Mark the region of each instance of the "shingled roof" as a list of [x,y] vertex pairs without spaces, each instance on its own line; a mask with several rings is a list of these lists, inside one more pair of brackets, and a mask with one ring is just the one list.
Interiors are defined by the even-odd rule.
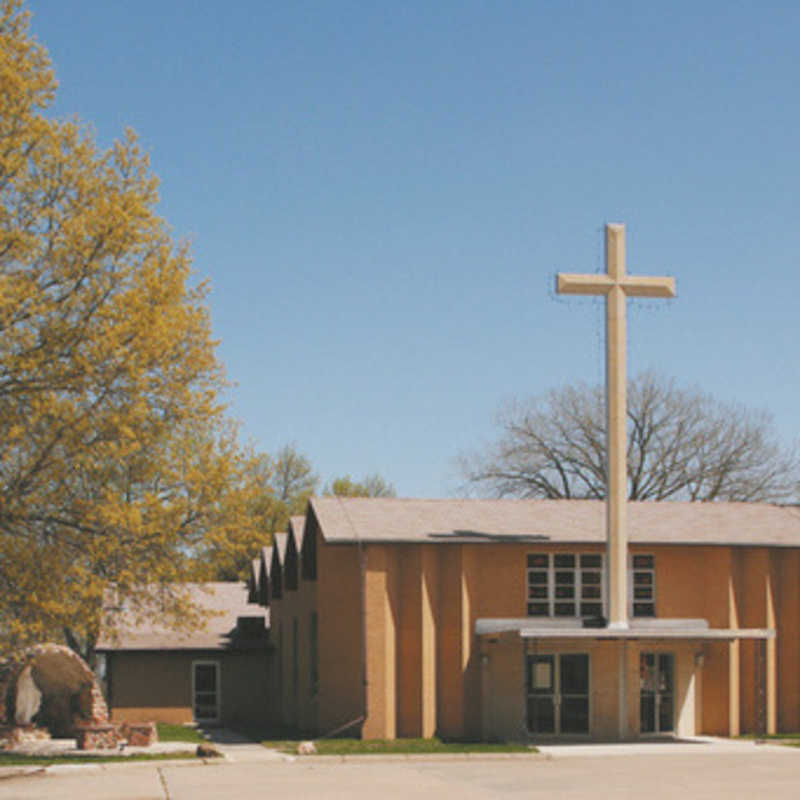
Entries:
[[[102,636],[96,647],[98,651],[142,650],[219,650],[237,648],[250,649],[256,642],[251,640],[244,642],[236,630],[238,617],[264,617],[266,629],[269,629],[269,610],[248,602],[245,584],[232,582],[201,583],[185,584],[189,598],[194,605],[209,612],[205,628],[187,632],[176,631],[162,624],[156,615],[150,615],[148,619],[136,622],[124,609],[112,612],[118,615],[117,623],[119,627],[117,637]],[[266,632],[260,641],[262,646],[266,641]]]
[[[593,500],[427,499],[314,497],[310,503],[326,542],[413,542],[418,543],[532,541],[544,543],[603,543],[605,539],[605,503]],[[720,545],[800,546],[800,507],[757,503],[698,503],[666,502],[629,502],[628,507],[628,530],[630,543],[697,545],[701,544]]]

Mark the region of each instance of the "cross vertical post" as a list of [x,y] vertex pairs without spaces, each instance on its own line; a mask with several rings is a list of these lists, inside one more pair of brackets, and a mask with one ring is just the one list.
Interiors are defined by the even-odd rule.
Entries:
[[606,362],[607,446],[607,497],[606,501],[610,620],[611,626],[627,627],[627,436],[626,297],[623,286],[618,282],[625,275],[625,234],[623,226],[607,225],[606,230],[606,253],[607,273],[617,282],[608,292],[606,306],[606,335],[607,339]]
[[675,283],[672,277],[630,276],[626,274],[625,251],[625,227],[621,224],[606,224],[606,274],[557,274],[557,292],[565,294],[606,295],[606,402],[607,418],[606,441],[606,513],[608,610],[609,628],[628,628],[627,533],[627,455],[626,297],[631,296],[668,298],[675,296]]

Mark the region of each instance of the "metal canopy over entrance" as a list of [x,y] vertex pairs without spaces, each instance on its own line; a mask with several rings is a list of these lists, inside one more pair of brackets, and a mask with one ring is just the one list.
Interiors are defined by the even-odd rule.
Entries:
[[485,736],[589,736],[610,741],[659,734],[686,736],[702,730],[704,718],[718,724],[717,717],[704,717],[703,689],[707,658],[713,662],[707,680],[718,681],[723,668],[735,686],[728,696],[728,726],[735,736],[742,702],[736,679],[740,669],[740,650],[746,647],[764,655],[764,675],[761,703],[766,720],[775,696],[775,681],[770,676],[769,648],[776,635],[773,628],[712,628],[702,619],[660,619],[634,620],[627,630],[584,627],[581,620],[514,618],[484,618],[476,621],[475,631],[481,653],[481,726]]
[[774,639],[776,634],[774,628],[732,628],[726,629],[710,628],[705,619],[660,619],[632,620],[627,629],[619,629],[584,627],[581,620],[557,620],[522,618],[486,618],[476,620],[475,632],[478,636],[517,632],[522,639],[695,639],[699,640]]

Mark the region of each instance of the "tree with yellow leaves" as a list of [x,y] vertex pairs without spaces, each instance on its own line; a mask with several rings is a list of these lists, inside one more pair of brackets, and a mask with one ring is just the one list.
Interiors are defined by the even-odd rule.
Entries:
[[274,533],[287,530],[290,517],[304,514],[309,500],[319,484],[319,477],[314,473],[310,459],[300,452],[294,444],[286,444],[273,455],[251,451],[240,453],[236,463],[235,473],[219,503],[219,524],[212,527],[199,546],[196,559],[198,580],[239,580],[248,577],[253,559],[260,553],[262,547],[270,543]]
[[231,496],[223,519],[219,511],[237,464],[235,442],[225,433],[218,396],[223,378],[214,351],[203,286],[193,286],[187,249],[174,244],[156,211],[157,182],[132,132],[102,152],[79,122],[50,120],[44,115],[57,88],[46,51],[31,36],[19,0],[0,1],[0,432],[0,637],[15,645],[66,631],[73,645],[90,650],[100,621],[100,599],[110,585],[135,603],[145,583],[167,586],[185,576],[201,539],[223,526],[251,524]]

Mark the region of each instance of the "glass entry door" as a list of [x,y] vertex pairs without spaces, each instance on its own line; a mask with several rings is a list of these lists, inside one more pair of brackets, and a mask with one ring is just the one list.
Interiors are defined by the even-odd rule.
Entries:
[[529,732],[536,734],[589,734],[589,656],[585,654],[530,655],[527,660],[527,721]]
[[667,653],[640,653],[640,729],[642,734],[674,733],[674,655]]

